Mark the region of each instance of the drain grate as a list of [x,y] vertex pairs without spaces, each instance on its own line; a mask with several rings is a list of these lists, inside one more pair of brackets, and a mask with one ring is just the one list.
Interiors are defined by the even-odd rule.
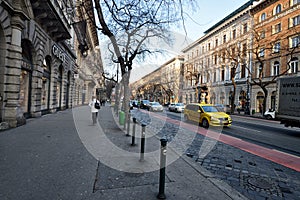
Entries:
[[272,180],[271,178],[258,176],[256,175],[241,175],[241,180],[240,178],[241,184],[245,189],[247,189],[252,190],[258,192],[263,192],[270,195],[274,195],[279,197],[283,197],[283,195],[280,189],[280,188],[276,182],[277,181]]

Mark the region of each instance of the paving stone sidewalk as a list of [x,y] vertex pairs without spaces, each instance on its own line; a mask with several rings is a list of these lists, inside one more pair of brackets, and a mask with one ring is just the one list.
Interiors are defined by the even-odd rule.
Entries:
[[[0,200],[39,200],[43,199],[84,200],[111,200],[115,199],[130,200],[146,200],[157,199],[159,184],[159,170],[148,170],[155,169],[159,166],[160,146],[159,138],[155,137],[146,138],[146,153],[144,162],[139,161],[140,141],[136,139],[136,146],[130,146],[130,137],[126,137],[124,131],[117,125],[110,106],[102,107],[99,116],[99,123],[93,127],[88,106],[83,106],[28,120],[27,125],[0,132]],[[168,199],[247,199],[226,183],[219,180],[203,168],[186,156],[180,156],[166,167],[166,181],[165,194]],[[119,154],[114,157],[108,154],[112,152],[128,152],[125,157]],[[172,149],[168,146],[167,160],[171,158]],[[137,134],[140,130],[137,126]]]

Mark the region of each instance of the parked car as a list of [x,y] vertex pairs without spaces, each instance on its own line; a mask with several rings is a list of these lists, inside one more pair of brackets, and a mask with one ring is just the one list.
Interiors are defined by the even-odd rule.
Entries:
[[163,112],[163,106],[158,102],[150,102],[150,105],[149,110],[152,111],[156,111]]
[[224,112],[228,114],[232,113],[231,112],[231,106],[229,105],[219,104],[215,104],[215,105],[219,111]]
[[139,106],[139,102],[136,100],[130,100],[131,103],[133,107],[138,107]]
[[150,101],[148,100],[141,100],[139,108],[140,107],[141,109],[145,109],[149,110],[150,106]]
[[168,106],[168,110],[171,111],[172,111],[175,106],[175,103],[169,103]]
[[176,103],[176,104],[169,106],[169,111],[179,112],[183,112],[185,107],[186,106],[182,103]]
[[193,103],[186,105],[186,106],[184,110],[184,118],[187,122],[188,121],[190,120],[198,123],[205,128],[207,128],[210,126],[223,126],[227,127],[231,126],[232,121],[231,117],[227,114],[223,112],[220,112],[215,106],[211,104],[206,104]]
[[275,110],[271,109],[267,110],[264,114],[264,117],[267,119],[275,119]]

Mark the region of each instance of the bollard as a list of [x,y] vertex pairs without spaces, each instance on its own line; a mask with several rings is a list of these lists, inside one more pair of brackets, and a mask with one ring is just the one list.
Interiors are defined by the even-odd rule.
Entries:
[[159,186],[159,192],[157,196],[158,199],[166,199],[165,192],[165,178],[166,162],[167,144],[167,139],[161,139],[161,146],[160,163],[160,169]]
[[135,138],[136,124],[136,119],[137,118],[133,117],[133,124],[132,137],[132,141],[131,146],[134,146],[135,144]]
[[146,125],[142,124],[142,128],[141,139],[141,147],[140,156],[140,160],[141,162],[144,161],[145,144],[145,129]]
[[130,136],[129,131],[130,133],[130,114],[128,114],[127,121],[127,132],[126,136],[129,137]]

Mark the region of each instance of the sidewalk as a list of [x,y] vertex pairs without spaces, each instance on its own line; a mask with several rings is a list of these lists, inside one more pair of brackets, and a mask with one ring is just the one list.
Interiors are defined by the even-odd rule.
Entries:
[[[72,200],[83,199],[90,200],[114,200],[118,199],[127,200],[147,200],[156,199],[159,189],[160,140],[153,136],[150,130],[146,129],[146,135],[151,137],[147,137],[144,161],[140,162],[140,141],[141,127],[136,125],[136,146],[131,146],[131,137],[126,137],[126,131],[122,131],[116,122],[117,118],[113,115],[110,106],[102,107],[99,114],[99,124],[92,126],[88,106],[83,106],[34,119],[30,119],[26,125],[12,129],[0,132],[0,199],[7,200],[61,199]],[[191,159],[183,155],[173,160],[176,152],[168,145],[167,154],[166,181],[165,194],[167,199],[242,199],[246,199],[224,182],[217,179],[207,171],[198,165]]]

